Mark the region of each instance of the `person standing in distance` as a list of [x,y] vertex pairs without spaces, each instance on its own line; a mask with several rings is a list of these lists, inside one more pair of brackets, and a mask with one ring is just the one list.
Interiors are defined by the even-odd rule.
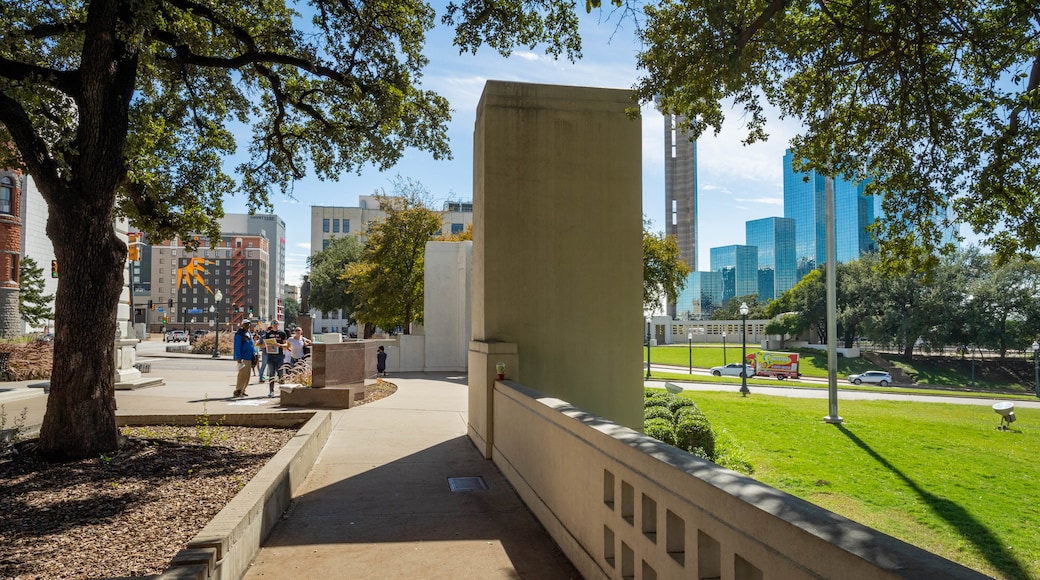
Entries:
[[297,327],[293,330],[293,334],[287,340],[290,352],[290,365],[294,367],[300,361],[305,357],[305,347],[312,344],[310,339],[303,336],[302,328]]
[[271,322],[271,329],[266,332],[264,336],[264,343],[268,368],[269,392],[268,397],[274,397],[275,379],[275,373],[277,373],[277,379],[279,383],[283,382],[284,368],[284,349],[288,348],[287,337],[286,333],[279,328],[279,322],[275,320]]
[[255,347],[251,332],[252,323],[248,320],[244,320],[237,331],[234,336],[234,343],[233,358],[237,364],[237,368],[236,387],[233,396],[238,397],[245,396],[245,390],[248,384],[255,355]]
[[385,351],[383,346],[379,346],[377,352],[377,374],[384,376],[386,376],[386,366],[387,354]]
[[267,333],[271,331],[272,326],[269,322],[263,330],[258,325],[257,332],[257,338],[256,345],[261,354],[260,358],[259,383],[265,382],[266,378],[266,370],[268,366],[268,361],[267,352],[264,343],[264,339]]

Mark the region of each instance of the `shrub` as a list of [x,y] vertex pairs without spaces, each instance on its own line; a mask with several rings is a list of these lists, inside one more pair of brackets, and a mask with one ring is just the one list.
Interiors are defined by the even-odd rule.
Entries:
[[644,407],[661,406],[669,407],[671,403],[676,397],[670,393],[664,392],[657,392],[644,399]]
[[657,418],[665,419],[671,424],[674,420],[672,412],[667,407],[661,406],[654,406],[650,407],[645,407],[644,412],[644,419],[647,420]]
[[705,453],[704,457],[710,460],[715,456],[715,438],[709,420],[702,414],[696,415],[690,414],[677,421],[675,427],[675,436],[678,447],[691,451],[696,448],[701,448]]
[[644,423],[644,433],[648,436],[670,445],[676,445],[675,431],[670,420],[659,418],[647,419]]
[[669,409],[674,413],[683,408],[692,407],[697,409],[695,402],[691,399],[687,397],[675,397],[668,405]]

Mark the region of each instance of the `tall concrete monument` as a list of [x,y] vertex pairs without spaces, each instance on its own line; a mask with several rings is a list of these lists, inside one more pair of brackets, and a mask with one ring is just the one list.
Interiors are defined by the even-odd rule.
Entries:
[[496,365],[503,362],[507,378],[635,429],[642,428],[642,391],[641,120],[627,117],[626,109],[635,106],[630,91],[489,81],[477,109],[474,137],[474,220],[472,290],[472,338],[469,355],[469,435],[489,458],[492,452],[494,382],[497,377]]

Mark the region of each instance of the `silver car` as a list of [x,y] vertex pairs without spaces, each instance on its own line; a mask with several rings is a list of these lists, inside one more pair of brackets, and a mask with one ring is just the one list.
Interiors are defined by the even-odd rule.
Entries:
[[[743,365],[739,363],[732,363],[722,366],[713,367],[710,369],[712,376],[752,376],[755,374],[753,366],[749,365]],[[742,366],[743,366],[743,374],[742,371]]]
[[856,385],[859,385],[863,383],[872,383],[877,384],[883,387],[888,386],[892,381],[891,373],[884,371],[868,371],[861,374],[848,375],[848,381]]

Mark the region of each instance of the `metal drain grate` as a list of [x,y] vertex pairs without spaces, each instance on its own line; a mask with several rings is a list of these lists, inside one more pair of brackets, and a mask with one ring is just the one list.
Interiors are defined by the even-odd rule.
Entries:
[[448,477],[448,483],[451,491],[455,492],[481,491],[490,489],[482,476],[474,477]]

